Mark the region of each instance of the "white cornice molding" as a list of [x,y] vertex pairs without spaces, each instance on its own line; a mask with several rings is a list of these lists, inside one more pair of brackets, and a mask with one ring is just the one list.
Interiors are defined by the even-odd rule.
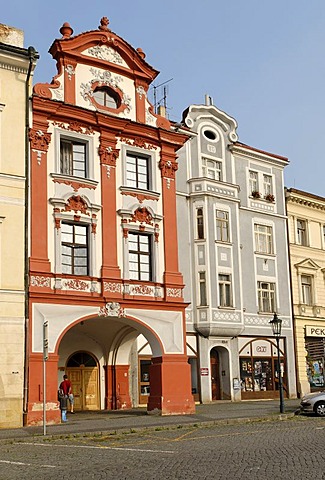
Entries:
[[318,201],[315,199],[304,197],[294,194],[290,192],[287,192],[287,202],[295,203],[301,205],[305,207],[311,208],[319,210],[325,210],[325,200],[324,198],[324,202]]
[[0,68],[6,70],[12,71],[17,73],[26,74],[27,74],[28,70],[28,68],[24,68],[14,65],[1,62],[0,63]]
[[266,161],[275,165],[277,165],[283,168],[284,167],[288,165],[288,160],[283,160],[280,158],[275,157],[266,153],[260,152],[258,152],[248,147],[242,147],[238,145],[229,145],[229,149],[232,153],[233,154],[237,154],[248,158],[251,159],[265,162]]

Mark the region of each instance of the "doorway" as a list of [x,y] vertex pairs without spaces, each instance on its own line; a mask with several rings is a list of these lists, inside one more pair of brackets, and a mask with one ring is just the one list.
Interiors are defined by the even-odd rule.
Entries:
[[149,370],[151,363],[151,357],[141,356],[143,357],[139,357],[139,381],[138,385],[139,395],[139,405],[147,405],[150,392],[150,381]]
[[68,360],[66,368],[66,374],[67,374],[72,386],[72,392],[74,396],[74,408],[76,411],[91,410],[96,410],[100,409],[99,394],[99,373],[98,364],[95,358],[90,354],[86,352],[75,352]]
[[210,360],[211,382],[211,390],[212,400],[220,400],[221,398],[220,379],[220,367],[219,354],[217,350],[216,349],[212,349],[210,353]]

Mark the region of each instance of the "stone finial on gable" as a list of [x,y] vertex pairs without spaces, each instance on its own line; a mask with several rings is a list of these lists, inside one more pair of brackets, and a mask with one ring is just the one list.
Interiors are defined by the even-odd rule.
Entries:
[[110,20],[106,17],[102,17],[100,21],[99,30],[104,31],[110,31],[108,27],[109,21]]
[[137,48],[136,50],[141,58],[144,59],[145,59],[146,55],[141,48]]
[[59,30],[62,35],[62,38],[65,39],[70,38],[73,33],[73,30],[68,22],[65,22]]

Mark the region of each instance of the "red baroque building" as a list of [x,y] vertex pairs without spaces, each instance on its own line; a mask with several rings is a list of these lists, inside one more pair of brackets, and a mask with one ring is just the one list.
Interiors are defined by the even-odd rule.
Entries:
[[148,88],[158,73],[146,61],[142,49],[135,49],[109,29],[107,18],[102,18],[98,29],[73,36],[73,30],[66,22],[59,31],[63,36],[52,44],[50,51],[57,64],[58,72],[50,84],[35,84],[33,98],[33,122],[30,131],[31,169],[30,228],[31,233],[30,256],[28,384],[25,424],[38,424],[43,418],[43,334],[48,341],[48,359],[46,363],[46,412],[48,422],[59,422],[60,416],[57,399],[57,389],[64,373],[68,373],[73,385],[76,410],[129,408],[135,403],[132,399],[139,385],[130,374],[131,360],[134,356],[136,338],[141,334],[151,347],[150,386],[147,409],[165,414],[186,414],[194,412],[194,406],[185,337],[185,304],[183,300],[183,280],[178,267],[175,177],[177,169],[176,152],[186,140],[186,136],[177,132],[166,118],[156,114],[147,97]]

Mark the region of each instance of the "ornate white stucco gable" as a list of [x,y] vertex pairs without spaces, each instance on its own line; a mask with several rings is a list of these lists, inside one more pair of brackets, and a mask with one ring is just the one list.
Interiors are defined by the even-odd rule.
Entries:
[[88,48],[82,52],[83,55],[107,61],[115,64],[120,65],[126,68],[129,68],[127,64],[120,54],[116,50],[109,46],[103,45],[99,45]]

